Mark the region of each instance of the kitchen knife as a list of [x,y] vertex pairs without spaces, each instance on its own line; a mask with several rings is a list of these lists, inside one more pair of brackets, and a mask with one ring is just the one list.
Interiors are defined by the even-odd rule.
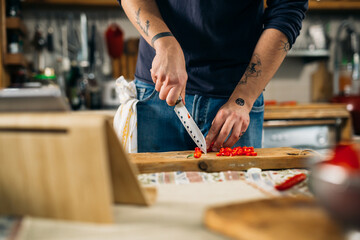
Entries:
[[176,103],[174,110],[184,127],[187,131],[190,136],[195,143],[205,154],[207,153],[206,142],[204,137],[202,133],[193,119],[184,105],[180,96],[178,100]]

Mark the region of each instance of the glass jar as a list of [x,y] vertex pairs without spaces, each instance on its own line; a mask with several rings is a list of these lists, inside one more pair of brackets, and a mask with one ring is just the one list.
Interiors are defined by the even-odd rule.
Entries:
[[343,62],[340,67],[339,78],[339,91],[340,95],[349,95],[351,94],[352,80],[352,74],[353,68],[351,63]]

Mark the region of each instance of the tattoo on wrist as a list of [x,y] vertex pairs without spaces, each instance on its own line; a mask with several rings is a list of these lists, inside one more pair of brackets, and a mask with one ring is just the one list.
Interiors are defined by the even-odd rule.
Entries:
[[287,42],[285,42],[281,40],[281,47],[278,49],[281,50],[286,54],[290,49],[290,44],[287,40]]
[[242,98],[237,98],[235,101],[236,104],[240,106],[244,106],[245,102]]
[[174,35],[170,32],[162,32],[157,34],[152,38],[151,43],[152,47],[154,47],[154,42],[158,39],[163,37],[172,36]]
[[140,14],[141,8],[139,8],[138,11],[135,11],[136,17],[135,15],[136,22],[139,26],[142,31],[143,31],[146,36],[149,36],[148,30],[149,30],[150,23],[148,19],[147,21],[146,19],[145,26],[143,26],[140,20]]
[[249,78],[256,78],[260,76],[262,71],[261,68],[262,65],[261,62],[259,55],[255,54],[254,54],[242,78],[239,82],[239,84],[246,84]]

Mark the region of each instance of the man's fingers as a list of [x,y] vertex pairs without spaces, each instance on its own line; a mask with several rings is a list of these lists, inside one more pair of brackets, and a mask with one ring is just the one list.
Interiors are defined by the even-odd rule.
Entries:
[[244,135],[247,130],[248,126],[249,126],[249,122],[244,122],[241,127],[241,136]]
[[[206,142],[207,146],[210,146],[211,143],[214,142],[214,141],[218,134],[225,121],[225,119],[223,119],[221,114],[218,113],[214,119],[210,129],[206,137]],[[216,151],[218,150],[213,147],[213,150]]]
[[218,150],[218,149],[222,147],[227,137],[232,129],[234,125],[234,121],[229,119],[227,119],[221,128],[221,129],[214,143],[214,148]]
[[159,92],[159,98],[162,100],[166,100],[167,97],[170,90],[170,88],[166,85],[164,84],[163,83]]
[[166,100],[167,104],[170,106],[174,106],[180,95],[180,92],[178,88],[174,87],[170,89],[167,95]]
[[225,147],[232,147],[240,138],[242,134],[241,132],[242,130],[242,125],[244,125],[240,122],[236,123],[235,123],[232,129],[231,134],[224,144],[222,145]]

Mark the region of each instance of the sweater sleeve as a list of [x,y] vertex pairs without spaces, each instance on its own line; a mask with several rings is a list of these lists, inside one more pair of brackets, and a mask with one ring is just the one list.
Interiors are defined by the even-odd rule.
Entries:
[[267,7],[264,13],[264,19],[263,23],[264,25],[264,29],[274,28],[280,31],[287,36],[289,42],[291,47],[293,45],[300,32],[302,25],[302,21],[305,17],[305,13],[308,8],[308,0],[267,0]]

